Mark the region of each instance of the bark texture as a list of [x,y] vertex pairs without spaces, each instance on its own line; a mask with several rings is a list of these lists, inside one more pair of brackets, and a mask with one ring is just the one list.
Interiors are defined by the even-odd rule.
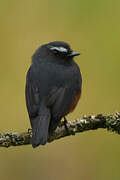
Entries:
[[[53,134],[49,134],[48,139],[48,141],[49,143],[55,140],[66,137],[67,136],[74,135],[77,133],[79,133],[90,130],[95,130],[99,128],[103,128],[109,130],[107,131],[112,131],[117,133],[120,134],[120,113],[116,113],[112,115],[107,115],[99,114],[95,116],[84,116],[83,118],[70,121],[68,122],[67,129],[68,127],[67,131],[63,122],[61,122],[61,123],[58,127]],[[32,131],[30,130],[29,130],[26,132],[18,133],[20,132],[14,133],[0,133],[0,147],[6,147],[15,146],[26,145],[30,144],[30,139],[32,135]]]

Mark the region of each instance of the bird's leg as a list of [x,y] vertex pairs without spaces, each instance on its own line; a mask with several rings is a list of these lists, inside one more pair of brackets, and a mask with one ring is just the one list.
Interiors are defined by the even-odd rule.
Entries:
[[68,122],[65,116],[64,117],[64,125],[67,132],[69,133],[69,129]]
[[68,134],[75,135],[75,132],[70,130],[68,121],[67,120],[65,116],[64,118],[64,125],[66,130]]

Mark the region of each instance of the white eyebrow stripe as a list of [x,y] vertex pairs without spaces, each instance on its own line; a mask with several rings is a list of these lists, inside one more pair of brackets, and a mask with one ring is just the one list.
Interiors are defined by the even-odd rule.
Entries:
[[68,50],[66,48],[62,47],[52,47],[49,49],[54,50],[58,50],[60,52],[67,52]]

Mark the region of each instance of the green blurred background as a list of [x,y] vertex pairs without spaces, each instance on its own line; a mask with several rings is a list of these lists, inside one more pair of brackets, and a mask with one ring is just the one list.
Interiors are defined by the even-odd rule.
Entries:
[[[18,1],[12,0],[1,0],[0,3],[0,96],[0,120],[1,118],[0,128],[2,132],[19,132],[24,131],[30,127],[28,116],[25,104],[25,98],[24,94],[26,73],[31,63],[31,57],[35,50],[42,44],[50,41],[61,40],[69,42],[74,50],[80,51],[83,54],[75,60],[80,66],[83,77],[83,91],[81,100],[74,113],[68,116],[69,120],[81,117],[84,114],[113,113],[120,110],[120,103],[119,99],[120,87],[120,14],[120,1],[116,0],[103,0],[99,1],[93,0],[68,0],[62,0],[58,1],[52,0],[22,0]],[[75,179],[86,180],[120,180],[120,174],[119,168],[120,156],[120,137],[113,133],[108,132],[105,130],[99,130],[95,131],[91,131],[79,134],[74,137],[69,137],[56,141],[45,146],[34,149],[30,146],[14,147],[6,149],[0,147],[0,179],[5,180],[28,180],[37,179],[48,180],[71,180]]]

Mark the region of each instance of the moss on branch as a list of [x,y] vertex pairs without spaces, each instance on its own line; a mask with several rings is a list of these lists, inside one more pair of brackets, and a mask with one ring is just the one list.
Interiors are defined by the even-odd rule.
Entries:
[[[66,131],[65,127],[63,122],[60,124],[53,134],[49,134],[48,137],[48,141],[49,143],[55,140],[66,137],[67,136],[74,135],[77,133],[79,133],[90,130],[95,130],[99,128],[103,128],[109,130],[107,131],[112,131],[117,133],[120,134],[120,113],[116,112],[118,113],[116,113],[112,115],[107,115],[99,114],[95,116],[84,116],[83,118],[74,120],[68,122],[68,131]],[[32,135],[32,131],[29,131],[20,133],[19,132],[15,133],[0,133],[0,147],[6,147],[15,146],[26,145],[30,144],[30,139]]]

